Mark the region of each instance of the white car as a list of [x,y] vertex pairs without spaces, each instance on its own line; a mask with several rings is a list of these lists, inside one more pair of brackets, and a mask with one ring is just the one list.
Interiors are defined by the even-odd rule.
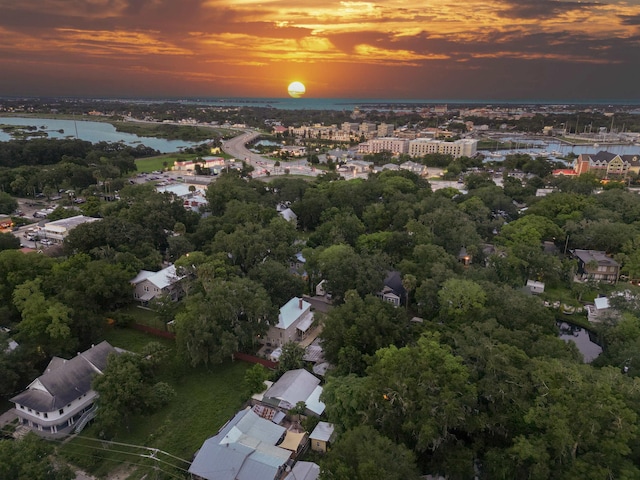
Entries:
[[53,241],[52,241],[49,239],[45,238],[40,241],[41,244],[44,245],[48,246],[53,245]]

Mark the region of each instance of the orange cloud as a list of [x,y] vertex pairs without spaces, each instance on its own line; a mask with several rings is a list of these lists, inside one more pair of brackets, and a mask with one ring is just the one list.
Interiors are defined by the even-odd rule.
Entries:
[[[638,77],[640,52],[640,5],[613,1],[597,3],[556,0],[416,1],[408,5],[405,0],[372,1],[346,0],[293,2],[281,0],[125,0],[0,0],[0,64],[3,68],[0,92],[27,94],[24,75],[35,75],[35,65],[41,65],[61,82],[73,82],[79,73],[95,82],[92,92],[113,84],[108,76],[127,74],[130,94],[169,94],[172,88],[198,95],[231,95],[240,91],[257,96],[280,94],[284,77],[306,77],[310,96],[351,95],[353,90],[370,95],[424,96],[425,81],[441,95],[465,97],[464,89],[485,88],[484,96],[490,96],[501,78],[527,85],[535,97],[536,82],[543,91],[552,85],[566,84],[563,91],[570,92],[585,75],[595,79],[593,89],[616,82],[615,90],[630,96],[636,91],[630,79]],[[549,78],[550,72],[562,73],[567,79]],[[41,88],[59,89],[54,81]],[[340,78],[341,91],[332,78]],[[344,79],[358,86],[352,89]]]

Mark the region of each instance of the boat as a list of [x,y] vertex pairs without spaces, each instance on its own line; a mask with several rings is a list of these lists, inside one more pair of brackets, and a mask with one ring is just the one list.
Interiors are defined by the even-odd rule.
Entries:
[[594,143],[593,146],[593,147],[597,147],[596,148],[600,146],[598,143]]

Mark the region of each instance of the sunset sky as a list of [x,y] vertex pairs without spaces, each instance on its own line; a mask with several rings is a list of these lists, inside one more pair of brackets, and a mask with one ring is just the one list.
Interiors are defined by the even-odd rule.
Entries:
[[640,100],[640,0],[588,2],[545,0],[389,0],[383,1],[275,0],[0,0],[0,95],[40,95],[180,97],[286,97],[288,84],[295,80],[305,83],[308,97],[345,98],[509,100]]

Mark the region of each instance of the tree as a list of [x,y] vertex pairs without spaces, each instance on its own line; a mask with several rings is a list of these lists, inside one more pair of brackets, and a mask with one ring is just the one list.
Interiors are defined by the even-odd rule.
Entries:
[[320,252],[318,256],[318,266],[327,282],[327,289],[338,303],[342,301],[347,290],[355,289],[362,296],[381,290],[385,273],[383,258],[364,254],[358,255],[351,246],[340,244],[342,245],[333,245]]
[[367,413],[367,423],[375,426],[384,434],[418,452],[435,451],[451,439],[454,430],[467,424],[474,408],[476,399],[475,387],[469,382],[469,374],[460,357],[455,356],[447,346],[441,344],[437,336],[423,335],[415,345],[399,348],[392,346],[378,350],[373,365],[367,370],[370,392]]
[[246,396],[248,397],[256,393],[262,392],[267,388],[264,382],[271,377],[271,373],[267,368],[257,362],[245,372],[244,381]]
[[175,394],[172,388],[163,382],[154,383],[153,365],[161,360],[161,349],[156,345],[147,345],[145,356],[129,353],[111,354],[108,358],[107,365],[101,375],[96,375],[91,386],[98,394],[97,403],[99,407],[97,419],[97,423],[106,436],[113,436],[123,421],[127,430],[132,416],[143,413],[153,413],[161,406],[166,404]]
[[406,295],[405,302],[407,311],[409,307],[409,296],[412,291],[416,289],[417,283],[417,278],[413,275],[407,274],[402,277],[402,285],[406,292],[405,297]]
[[354,291],[346,293],[345,303],[332,309],[325,318],[323,330],[321,334],[326,359],[336,367],[336,371],[342,374],[356,373],[363,374],[367,365],[367,358],[375,354],[378,349],[392,345],[401,346],[405,344],[409,337],[409,327],[405,312],[371,295],[366,296],[363,301]]
[[15,289],[13,295],[14,302],[21,315],[22,319],[17,327],[18,332],[16,336],[18,341],[27,343],[42,350],[48,355],[55,355],[74,351],[77,344],[77,338],[73,335],[70,327],[71,321],[71,310],[63,304],[52,299],[47,299],[41,289],[41,281],[38,279],[26,282]]
[[438,294],[438,298],[441,309],[441,313],[454,320],[470,319],[481,312],[484,306],[486,298],[486,293],[480,285],[470,280],[452,278],[444,282]]
[[16,480],[71,480],[77,477],[75,473],[67,466],[59,462],[55,462],[51,455],[54,450],[53,444],[39,438],[34,433],[30,433],[21,440],[0,440],[0,478]]
[[[640,471],[633,463],[633,450],[637,437],[637,414],[630,399],[637,396],[629,393],[636,387],[627,382],[618,369],[606,368],[598,370],[585,365],[564,363],[557,360],[537,359],[533,361],[532,381],[535,387],[535,401],[523,418],[530,428],[528,433],[518,436],[508,452],[512,459],[513,470],[509,478],[525,477],[534,479],[551,478],[636,478]],[[576,415],[579,411],[588,412],[588,415]]]
[[359,426],[342,434],[327,453],[320,463],[322,480],[369,480],[375,478],[382,478],[392,480],[416,480],[420,478],[413,453],[403,445],[399,445],[390,440],[369,426]]
[[276,374],[277,376],[281,375],[290,370],[300,369],[304,367],[304,362],[303,357],[305,353],[305,349],[296,342],[288,341],[282,347],[282,352],[278,361],[279,362]]
[[18,203],[12,196],[5,192],[0,192],[0,214],[11,214],[18,209]]
[[19,239],[11,233],[0,232],[0,251],[20,248],[21,244]]

